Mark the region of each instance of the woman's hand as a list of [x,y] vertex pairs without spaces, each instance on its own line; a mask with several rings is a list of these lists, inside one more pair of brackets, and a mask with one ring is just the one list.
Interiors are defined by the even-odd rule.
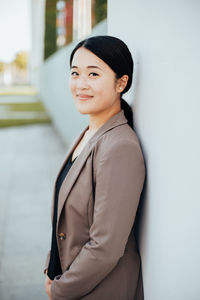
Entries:
[[46,275],[45,284],[45,289],[48,296],[50,300],[52,300],[51,292],[51,288],[52,280],[47,276],[49,275]]

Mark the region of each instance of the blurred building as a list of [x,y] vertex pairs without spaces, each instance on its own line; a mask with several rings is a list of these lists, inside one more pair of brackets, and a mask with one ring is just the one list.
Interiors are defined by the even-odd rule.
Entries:
[[28,85],[30,81],[28,69],[28,53],[25,51],[21,51],[17,53],[16,52],[15,59],[9,63],[1,62],[0,63],[0,86],[24,85]]
[[59,49],[68,45],[74,41],[80,40],[83,37],[89,36],[96,25],[107,17],[107,0],[35,0],[31,0],[32,31],[32,50],[31,50],[29,66],[31,83],[39,89],[40,89],[40,81],[41,67],[44,61],[59,50]]

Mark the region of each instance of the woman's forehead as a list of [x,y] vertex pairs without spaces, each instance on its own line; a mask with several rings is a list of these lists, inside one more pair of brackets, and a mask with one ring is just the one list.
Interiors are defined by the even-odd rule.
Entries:
[[87,49],[83,47],[80,47],[75,53],[72,60],[72,67],[83,67],[90,68],[95,67],[93,68],[98,68],[101,70],[102,70],[108,67],[106,63],[101,59],[93,53]]

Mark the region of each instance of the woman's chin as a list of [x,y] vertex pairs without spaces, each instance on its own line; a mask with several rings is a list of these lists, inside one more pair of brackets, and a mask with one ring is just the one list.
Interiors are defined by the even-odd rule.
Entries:
[[90,114],[90,110],[81,108],[77,108],[77,111],[81,114]]
[[76,107],[77,111],[81,114],[89,114],[93,113],[93,110],[88,108],[89,107],[85,107],[78,105],[76,105]]

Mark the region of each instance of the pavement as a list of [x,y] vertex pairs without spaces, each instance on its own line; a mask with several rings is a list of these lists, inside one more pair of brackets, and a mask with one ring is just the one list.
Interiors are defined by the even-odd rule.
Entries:
[[13,96],[20,95],[27,95],[32,96],[37,95],[38,91],[37,90],[34,86],[28,85],[0,85],[0,96],[5,95],[15,95]]
[[0,129],[0,300],[43,300],[48,299],[44,289],[44,284],[45,276],[43,272],[46,256],[50,246],[51,231],[50,210],[53,191],[53,185],[59,168],[64,158],[67,151],[58,134],[51,124],[37,124],[33,125],[3,128]]
[[35,96],[29,95],[1,95],[0,93],[0,104],[3,103],[21,103],[28,102],[26,103],[36,102],[38,99],[38,97],[34,95]]
[[44,104],[40,100],[39,94],[37,92],[32,86],[24,86],[2,87],[0,85],[0,127],[15,126],[19,125],[43,123],[47,123],[51,122],[51,119],[47,112]]

